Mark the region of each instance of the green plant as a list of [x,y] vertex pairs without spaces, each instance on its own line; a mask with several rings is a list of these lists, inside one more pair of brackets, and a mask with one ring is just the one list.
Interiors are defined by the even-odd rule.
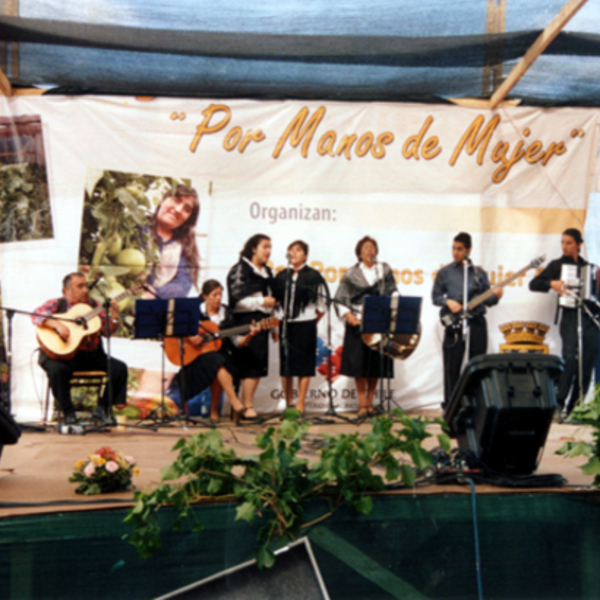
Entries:
[[[297,419],[301,413],[293,408],[286,410],[280,429],[270,428],[257,436],[255,444],[262,451],[256,456],[238,457],[233,450],[226,447],[219,431],[212,430],[178,442],[173,449],[180,452],[174,463],[162,469],[162,483],[152,491],[135,493],[136,502],[124,521],[135,529],[126,536],[144,558],[150,556],[162,545],[157,515],[161,506],[172,505],[177,515],[171,524],[171,529],[180,530],[186,519],[192,517],[191,530],[202,531],[202,525],[190,510],[191,505],[209,497],[240,501],[235,519],[251,522],[259,516],[263,523],[258,532],[257,560],[260,566],[271,566],[274,561],[273,546],[285,539],[296,539],[302,531],[327,518],[344,505],[352,506],[359,513],[368,514],[374,505],[369,493],[385,490],[385,483],[400,480],[408,486],[415,485],[414,465],[420,472],[432,464],[431,455],[420,444],[431,435],[425,430],[430,421],[410,417],[401,411],[372,420],[372,431],[364,436],[358,433],[324,436],[320,459],[311,464],[298,456],[310,425]],[[328,510],[314,521],[304,522],[303,515],[306,504],[316,498],[324,498],[328,504]],[[449,451],[449,437],[443,433],[438,436],[441,445]]]
[[0,243],[5,242],[53,238],[53,229],[48,190],[46,168],[42,165],[23,163],[0,165]]
[[573,409],[568,418],[569,421],[591,426],[592,428],[592,442],[585,441],[581,439],[573,441],[566,441],[555,453],[569,457],[586,456],[590,460],[580,467],[585,475],[594,476],[592,485],[596,487],[600,487],[600,384],[595,387],[594,396],[591,402],[587,404],[580,404]]

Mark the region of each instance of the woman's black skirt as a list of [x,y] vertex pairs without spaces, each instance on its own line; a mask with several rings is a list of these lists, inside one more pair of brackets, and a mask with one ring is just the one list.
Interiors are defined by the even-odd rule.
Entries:
[[[268,376],[269,350],[269,338],[270,332],[266,330],[260,332],[251,339],[248,345],[242,348],[236,348],[233,355],[238,374],[241,379],[248,378],[258,378]],[[234,315],[236,325],[240,325],[249,324],[253,321],[258,322],[268,317],[264,312],[258,311],[250,313],[240,313]]]
[[394,374],[392,359],[384,355],[382,364],[380,353],[369,348],[362,340],[359,326],[353,327],[346,324],[342,354],[340,374],[356,378],[377,378],[382,377],[393,378]]
[[282,325],[280,325],[280,376],[303,377],[311,377],[315,375],[316,365],[317,331],[317,320],[310,320],[312,321],[288,322],[288,361],[285,360],[285,350],[282,337]]
[[182,398],[186,401],[192,398],[211,385],[215,379],[220,368],[224,367],[236,380],[237,372],[229,353],[223,349],[219,351],[206,353],[199,356],[191,363],[180,370],[179,375],[179,381]]

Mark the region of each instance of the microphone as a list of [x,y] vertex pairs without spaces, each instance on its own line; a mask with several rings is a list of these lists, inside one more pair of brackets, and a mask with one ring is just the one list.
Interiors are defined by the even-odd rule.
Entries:
[[285,256],[286,260],[288,263],[291,262],[291,253],[289,252],[287,252]]
[[99,281],[103,279],[103,275],[101,274],[97,276],[92,283],[88,285],[88,291],[91,291],[99,282]]

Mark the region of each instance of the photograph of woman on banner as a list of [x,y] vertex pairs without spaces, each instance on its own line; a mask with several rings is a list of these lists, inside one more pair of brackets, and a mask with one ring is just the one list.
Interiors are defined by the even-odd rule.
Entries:
[[360,329],[363,298],[368,295],[391,295],[398,292],[391,267],[387,263],[377,262],[378,248],[376,240],[366,235],[358,241],[354,250],[359,262],[347,270],[341,280],[335,295],[336,310],[346,322],[340,373],[355,379],[359,401],[358,417],[362,418],[374,415],[373,400],[379,377],[394,378],[392,359],[385,356],[382,363],[380,354],[369,347],[362,340]]
[[146,281],[158,297],[167,299],[187,296],[193,287],[198,289],[199,265],[200,260],[195,237],[195,228],[200,212],[200,205],[198,195],[195,189],[180,184],[166,192],[151,218],[150,237],[158,246],[160,254],[160,261],[149,274]]
[[[230,270],[227,277],[229,304],[237,326],[257,322],[271,315],[276,304],[273,274],[267,265],[271,252],[271,239],[263,234],[256,234],[247,240],[240,254],[240,259]],[[263,330],[252,338],[247,346],[241,349],[236,349],[234,357],[241,381],[241,398],[246,410],[242,418],[247,419],[256,418],[257,414],[253,407],[253,400],[260,378],[268,376],[269,348],[269,330]],[[273,332],[273,340],[277,340],[277,333]]]
[[[101,303],[105,296],[114,298],[144,281],[155,293],[146,292],[145,298],[188,296],[197,285],[199,272],[199,251],[196,240],[196,225],[199,220],[200,208],[197,186],[190,179],[92,169],[88,169],[85,188],[79,254],[79,268],[86,276],[92,297]],[[129,338],[133,336],[135,299],[129,298],[119,303],[122,318],[115,335]]]
[[[300,412],[304,413],[306,397],[311,377],[315,376],[316,366],[317,338],[317,324],[326,311],[326,301],[329,295],[326,281],[320,273],[306,264],[309,250],[308,244],[301,240],[296,240],[287,247],[287,254],[290,267],[280,271],[276,276],[277,288],[276,293],[282,317],[280,328],[280,374],[287,407],[293,406],[293,378],[298,376],[298,396],[296,407]],[[283,319],[287,315],[285,335]]]
[[210,343],[206,345],[203,335],[202,321],[211,321],[221,330],[234,326],[235,324],[228,307],[222,303],[223,286],[216,280],[212,279],[203,283],[201,296],[200,317],[201,324],[198,335],[186,339],[200,353],[192,362],[181,369],[178,376],[180,387],[186,396],[181,399],[186,402],[210,386],[211,401],[210,420],[219,420],[219,403],[223,390],[229,399],[233,412],[239,418],[251,418],[246,415],[247,411],[235,392],[234,381],[237,377],[237,370],[233,362],[231,353],[234,348],[244,348],[260,330],[253,326],[247,334],[227,338],[217,351],[204,351],[204,348],[211,348]]

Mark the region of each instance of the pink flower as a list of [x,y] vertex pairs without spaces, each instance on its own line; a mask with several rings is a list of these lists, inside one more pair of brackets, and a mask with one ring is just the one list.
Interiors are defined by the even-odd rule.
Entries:
[[135,458],[130,455],[129,455],[122,457],[130,464],[136,463],[135,462]]
[[91,477],[94,473],[96,469],[94,462],[89,462],[84,469],[84,473],[87,477]]
[[109,473],[114,473],[118,471],[119,469],[119,465],[115,462],[111,460],[106,463],[105,468]]

